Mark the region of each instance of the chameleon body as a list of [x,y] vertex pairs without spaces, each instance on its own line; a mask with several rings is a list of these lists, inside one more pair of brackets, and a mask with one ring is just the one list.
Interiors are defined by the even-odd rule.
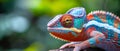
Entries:
[[48,30],[52,36],[54,36],[56,38],[66,41],[70,42],[72,43],[68,43],[60,47],[60,49],[65,48],[70,46],[75,47],[73,51],[79,51],[79,50],[87,48],[95,45],[96,46],[100,47],[106,50],[107,51],[119,51],[120,49],[120,21],[119,17],[115,15],[112,13],[104,11],[94,11],[90,13],[87,15],[86,16],[86,12],[84,8],[82,7],[76,7],[74,8],[73,8],[69,10],[64,14],[62,14],[58,15],[48,22],[47,27],[48,25]]

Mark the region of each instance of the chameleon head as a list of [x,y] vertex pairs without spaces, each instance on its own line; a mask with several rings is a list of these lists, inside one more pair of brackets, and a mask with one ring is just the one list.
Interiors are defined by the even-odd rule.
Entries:
[[80,39],[80,33],[81,33],[84,22],[86,16],[86,12],[84,8],[80,7],[75,7],[77,8],[73,8],[67,11],[66,14],[60,15],[55,16],[53,19],[48,22],[48,25],[47,23],[48,28],[47,28],[51,35],[59,39],[67,41],[80,41],[79,37]]

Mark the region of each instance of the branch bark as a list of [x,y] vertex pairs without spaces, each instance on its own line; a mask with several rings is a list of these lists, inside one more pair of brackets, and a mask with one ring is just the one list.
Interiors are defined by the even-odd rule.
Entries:
[[[89,47],[91,48],[87,48],[80,51],[104,51],[106,50],[96,47]],[[64,49],[58,49],[48,50],[51,51],[61,51],[59,50],[68,51],[73,51],[73,48],[66,48]]]
[[74,49],[72,48],[67,48],[63,49],[58,49],[48,50],[51,51],[61,51],[59,50],[68,51],[72,51]]

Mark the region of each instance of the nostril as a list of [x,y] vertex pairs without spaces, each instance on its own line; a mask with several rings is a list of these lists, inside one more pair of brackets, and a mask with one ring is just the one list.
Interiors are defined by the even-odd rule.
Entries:
[[55,26],[57,21],[53,22],[49,22],[47,25],[47,27],[51,27]]
[[50,23],[49,24],[48,22],[47,27],[50,27]]
[[48,22],[47,26],[50,27],[54,26],[54,25],[56,21],[51,20],[51,21]]
[[50,30],[50,27],[47,27],[48,30]]
[[54,21],[52,20],[50,20],[47,25],[49,27],[51,27],[54,23]]
[[52,21],[48,22],[47,27],[53,27],[54,26],[56,22],[50,22]]

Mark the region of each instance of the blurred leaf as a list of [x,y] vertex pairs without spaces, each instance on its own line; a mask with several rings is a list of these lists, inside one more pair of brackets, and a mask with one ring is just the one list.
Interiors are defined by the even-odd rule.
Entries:
[[35,15],[41,14],[54,15],[58,14],[59,13],[64,13],[66,9],[67,11],[68,9],[79,5],[78,4],[75,0],[41,0],[39,6],[40,7],[33,8],[32,11],[33,13],[34,11]]
[[44,46],[41,44],[37,42],[35,42],[29,46],[28,47],[23,50],[25,51],[42,51],[42,50]]

